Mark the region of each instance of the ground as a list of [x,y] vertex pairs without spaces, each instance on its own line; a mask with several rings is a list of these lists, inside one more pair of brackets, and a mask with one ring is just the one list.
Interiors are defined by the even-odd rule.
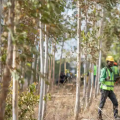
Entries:
[[[74,114],[75,98],[75,90],[76,90],[74,85],[70,85],[66,86],[66,85],[58,88],[57,86],[55,90],[54,91],[56,92],[52,92],[52,98],[51,100],[47,102],[47,108],[45,120],[74,120],[73,118]],[[97,120],[97,114],[98,108],[100,97],[100,95],[96,97],[98,98],[94,98],[92,103],[88,110],[83,112],[79,114],[79,120]],[[103,110],[103,119],[106,120],[113,120],[113,107],[111,102],[108,98],[105,105],[105,106]],[[114,91],[117,97],[119,103],[120,105],[120,96],[119,94],[120,88],[119,86],[115,86],[115,90]],[[38,106],[36,106],[35,111],[35,116],[37,119],[38,113]],[[82,95],[82,91],[81,92],[81,97]],[[80,88],[82,89],[82,87]],[[120,107],[119,108],[120,110]]]

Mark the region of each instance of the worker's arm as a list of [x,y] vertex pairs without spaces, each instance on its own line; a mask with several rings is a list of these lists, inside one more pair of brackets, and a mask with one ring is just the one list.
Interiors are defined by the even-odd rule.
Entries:
[[100,79],[100,83],[104,83],[106,79],[106,71],[104,67],[101,71]]

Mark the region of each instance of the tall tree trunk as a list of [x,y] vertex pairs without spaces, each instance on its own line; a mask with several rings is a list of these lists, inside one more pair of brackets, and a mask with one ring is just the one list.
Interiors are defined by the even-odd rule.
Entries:
[[[86,90],[87,84],[86,80],[87,82],[87,55],[85,54],[84,68],[84,83],[83,96],[83,106],[85,104]],[[85,0],[85,15],[86,27],[85,25],[86,29],[85,27],[85,33],[87,36],[87,0]],[[87,40],[86,42],[86,50],[87,48]]]
[[[101,52],[102,46],[102,39],[100,39],[99,44],[99,62],[98,69],[98,73],[97,82],[98,80],[97,89],[97,96],[99,93],[99,81],[100,75],[101,65],[102,51]],[[102,36],[103,34],[104,25],[105,13],[104,8],[103,10],[103,14],[102,12],[103,16],[103,17],[101,21],[100,29],[99,36]]]
[[[17,64],[16,60],[17,56],[17,46],[15,42],[13,45],[13,72],[12,70],[13,74],[12,76],[13,80],[13,91],[12,104],[13,116],[13,120],[18,120],[18,78],[19,80],[17,70]],[[12,3],[14,7],[14,25],[16,22],[17,18],[15,16],[16,12],[15,14],[15,5],[17,4],[16,0],[12,0]],[[13,36],[16,32],[16,27],[17,26],[13,25],[14,30],[13,31]]]
[[17,53],[16,45],[14,45],[13,48],[13,70],[14,68],[13,73],[14,73],[13,78],[13,102],[12,100],[13,104],[13,120],[18,120],[18,82],[17,73],[16,68],[17,70],[17,65],[16,61]]
[[62,43],[61,54],[60,59],[59,72],[59,78],[58,82],[59,84],[60,80],[61,69],[62,57],[64,44],[64,39]]
[[[45,36],[45,58],[44,71],[44,78],[45,76],[44,85],[44,97],[45,97],[47,92],[46,89],[47,85],[46,87],[46,82],[45,82],[48,78],[48,37],[46,33]],[[43,107],[42,116],[42,120],[45,118],[46,108],[46,104],[47,100],[46,98],[43,102]],[[45,26],[45,30],[47,34],[47,28],[46,27],[48,26]]]
[[[4,69],[3,77],[2,80],[3,84],[1,92],[0,101],[0,120],[4,120],[5,105],[6,99],[8,92],[9,86],[11,79],[11,75],[10,70],[12,66],[12,50],[13,52],[12,42],[10,30],[9,30],[8,37],[8,43],[7,52],[6,65]],[[14,1],[12,0],[11,1],[12,5],[11,6],[9,9],[9,13],[8,17],[9,23],[11,26],[11,28],[8,28],[11,29],[12,32],[13,30],[14,23],[13,25],[14,17],[14,3],[13,5]]]
[[77,73],[76,88],[76,98],[75,107],[75,111],[74,116],[75,120],[79,120],[78,119],[80,108],[80,82],[81,78],[80,80],[81,77],[80,72],[81,74],[80,70],[81,66],[81,52],[80,54],[81,50],[81,11],[80,0],[78,0],[77,4],[78,10],[77,26]]
[[[43,25],[41,21],[40,22],[40,63],[41,71],[40,69],[41,73],[41,77],[40,75],[41,79],[40,89],[40,93],[39,106],[38,119],[38,120],[42,120],[42,115],[43,101],[43,95],[44,81],[44,77],[43,79],[44,71],[44,65],[43,56],[44,58],[43,53],[43,34],[42,29],[43,31]],[[40,14],[40,16],[41,16],[41,15]]]
[[53,76],[52,81],[53,79],[52,84],[52,90],[53,92],[53,88],[55,80],[55,53],[56,47],[56,43],[54,43],[53,50],[53,74],[52,78]]

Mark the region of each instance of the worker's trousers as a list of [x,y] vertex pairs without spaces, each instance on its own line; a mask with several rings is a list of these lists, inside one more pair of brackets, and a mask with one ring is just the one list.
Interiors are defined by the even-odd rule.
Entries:
[[105,90],[101,89],[101,99],[98,112],[99,115],[102,115],[102,108],[103,108],[107,98],[108,96],[109,98],[112,102],[113,104],[113,108],[114,116],[115,118],[118,114],[118,102],[115,95],[113,91]]

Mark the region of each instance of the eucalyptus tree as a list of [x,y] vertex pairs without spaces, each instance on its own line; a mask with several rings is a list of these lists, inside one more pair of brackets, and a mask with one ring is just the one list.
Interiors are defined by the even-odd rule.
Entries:
[[17,23],[17,16],[18,12],[17,14],[16,9],[17,4],[16,0],[12,0],[14,1],[11,1],[12,6],[13,4],[14,17],[13,15],[14,19],[13,17],[14,22],[12,28],[13,26],[13,30],[11,35],[13,43],[13,64],[12,62],[13,66],[12,64],[13,69],[12,73],[13,83],[13,95],[12,100],[13,98],[12,102],[13,110],[13,120],[18,120],[18,78],[19,80],[17,73],[17,60],[16,62],[17,56],[17,51],[16,38],[15,40],[13,34],[16,34],[16,28],[15,23]]
[[80,0],[78,0],[77,3],[78,12],[77,25],[77,73],[76,88],[76,96],[75,107],[74,116],[75,120],[78,120],[78,116],[80,111],[80,78],[81,78],[80,74],[81,60],[81,4]]
[[[40,68],[41,75],[45,74],[44,73],[44,62],[43,49],[43,31],[42,31],[44,27],[43,23],[40,21],[40,27],[39,25],[40,29],[40,63],[41,61],[40,66],[41,70]],[[41,85],[40,90],[40,95],[39,106],[38,119],[38,120],[42,120],[41,116],[42,118],[42,112],[43,100],[43,96],[44,84],[44,80],[42,76],[41,76],[41,81],[40,79],[41,84],[39,85]],[[41,16],[40,14],[40,18],[41,20]]]
[[[44,69],[44,78],[45,76],[44,85],[44,92],[43,90],[44,93],[43,94],[45,98],[47,91],[46,92],[47,89],[46,82],[45,82],[48,78],[48,36],[47,27],[45,24],[45,33],[46,31],[45,38],[45,56]],[[47,99],[46,98],[43,102],[43,108],[42,115],[42,119],[44,119],[46,110],[46,103]]]

